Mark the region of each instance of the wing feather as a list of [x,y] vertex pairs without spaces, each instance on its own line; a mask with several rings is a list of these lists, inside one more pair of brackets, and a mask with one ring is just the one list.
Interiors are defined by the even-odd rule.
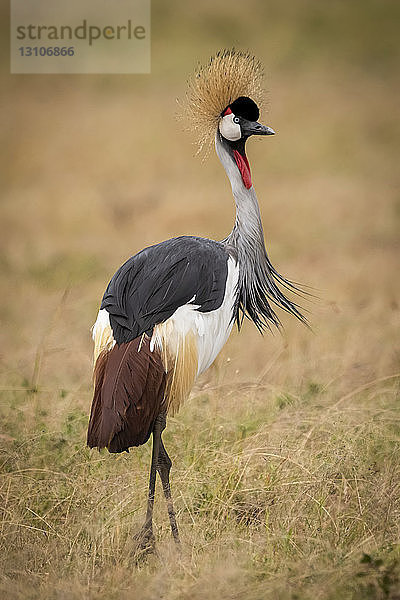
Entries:
[[114,338],[118,344],[130,342],[145,333],[151,334],[155,325],[165,322],[179,307],[192,302],[197,305],[200,312],[207,312],[218,309],[223,301],[228,270],[227,265],[229,255],[223,244],[208,239],[191,236],[185,236],[169,240],[145,249],[129,259],[116,273],[110,282],[102,300],[101,308],[108,311]]
[[159,354],[155,351],[151,352],[149,346],[149,338],[145,336],[120,345],[115,345],[112,349],[101,354],[97,361],[95,369],[95,388],[89,425],[87,442],[90,447],[108,448],[110,452],[122,452],[130,447],[145,443],[149,437],[156,417],[161,412],[166,382],[166,374]]

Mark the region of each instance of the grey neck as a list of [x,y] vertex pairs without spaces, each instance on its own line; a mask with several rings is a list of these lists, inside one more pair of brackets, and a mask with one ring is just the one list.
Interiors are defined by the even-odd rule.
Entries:
[[255,191],[253,185],[249,190],[245,187],[239,170],[233,157],[232,152],[227,143],[223,141],[219,132],[217,130],[215,141],[216,152],[225,170],[231,184],[233,196],[235,201],[236,209],[236,214],[235,223],[232,231],[228,237],[223,241],[236,247],[241,246],[246,246],[251,255],[251,251],[265,253],[264,234],[259,207]]
[[215,141],[216,152],[226,172],[231,184],[236,207],[236,218],[232,232],[223,242],[234,254],[239,265],[239,277],[235,310],[235,316],[239,328],[243,320],[244,316],[248,316],[255,324],[260,331],[271,325],[280,326],[280,320],[271,303],[296,316],[299,320],[306,322],[297,305],[284,294],[280,286],[296,293],[299,291],[296,285],[279,274],[272,265],[267,254],[264,243],[264,236],[259,207],[254,187],[247,189],[244,184],[239,170],[233,155],[233,150],[217,130]]

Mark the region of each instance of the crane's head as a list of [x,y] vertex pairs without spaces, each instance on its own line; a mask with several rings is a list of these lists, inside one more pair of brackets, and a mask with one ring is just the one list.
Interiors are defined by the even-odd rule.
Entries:
[[189,82],[185,105],[185,120],[191,126],[201,148],[208,143],[213,143],[217,130],[224,139],[230,142],[245,140],[252,135],[273,135],[273,130],[258,123],[259,113],[259,108],[263,103],[263,71],[261,63],[250,53],[228,49],[219,52],[211,58],[208,64],[199,67]]
[[222,111],[218,129],[223,138],[230,142],[237,142],[240,140],[244,141],[253,135],[272,135],[276,132],[270,127],[263,125],[258,122],[259,116],[259,109],[257,105],[251,98],[247,97],[241,96],[229,105]]
[[251,185],[250,172],[245,152],[245,142],[251,135],[271,135],[275,133],[273,129],[259,123],[259,107],[263,102],[263,70],[259,61],[249,53],[231,49],[221,51],[211,58],[208,64],[198,68],[194,76],[189,82],[189,86],[186,98],[186,121],[191,125],[198,142],[200,150],[209,143],[213,144],[216,134],[235,160],[241,172],[243,181],[247,188]]
[[253,135],[272,135],[276,133],[273,129],[258,122],[259,114],[259,109],[257,105],[251,98],[242,96],[233,102],[222,111],[218,128],[222,143],[226,145],[239,170],[244,185],[248,190],[252,185],[250,168],[245,151],[245,143],[248,138]]

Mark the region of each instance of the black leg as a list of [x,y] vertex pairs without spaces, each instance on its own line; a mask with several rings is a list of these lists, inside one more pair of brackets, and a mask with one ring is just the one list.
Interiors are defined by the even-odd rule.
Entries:
[[169,479],[169,475],[172,463],[167,453],[160,435],[160,445],[157,466],[157,470],[160,476],[162,483],[168,511],[172,534],[175,542],[180,547],[180,540],[172,498]]
[[161,433],[165,427],[166,419],[164,414],[160,414],[155,421],[153,431],[153,439],[152,456],[150,472],[147,508],[145,522],[140,533],[136,537],[138,545],[137,550],[148,551],[154,550],[155,540],[153,530],[153,513],[155,490],[156,474],[161,442]]

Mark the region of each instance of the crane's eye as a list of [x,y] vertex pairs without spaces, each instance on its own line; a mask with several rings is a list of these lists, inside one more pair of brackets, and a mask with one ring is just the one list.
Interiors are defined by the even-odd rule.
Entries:
[[233,119],[233,122],[238,124],[239,122],[239,118],[235,116]]

